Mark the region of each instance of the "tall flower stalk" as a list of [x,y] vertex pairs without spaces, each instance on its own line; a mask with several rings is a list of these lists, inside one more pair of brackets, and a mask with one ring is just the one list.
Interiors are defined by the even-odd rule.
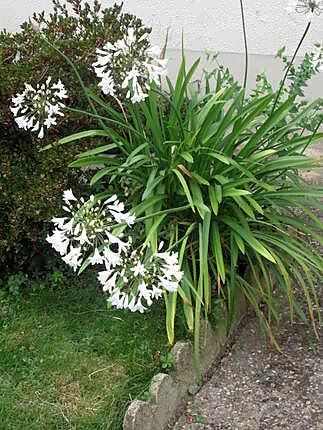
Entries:
[[241,16],[242,20],[243,32],[244,41],[245,53],[245,65],[244,74],[243,87],[245,91],[246,89],[248,77],[249,58],[248,49],[248,44],[246,26],[246,22],[245,18],[243,0],[240,0]]
[[295,13],[300,14],[311,17],[309,21],[293,55],[291,60],[288,65],[278,91],[272,107],[272,112],[274,111],[278,103],[286,81],[292,66],[303,43],[310,29],[313,17],[323,14],[323,0],[289,0],[288,4],[286,9],[289,14]]
[[300,41],[297,46],[297,47],[289,64],[286,70],[282,81],[281,82],[280,86],[278,91],[272,108],[272,112],[274,111],[280,98],[282,92],[287,78],[289,74],[291,68],[302,45],[308,33],[311,26],[311,20],[307,25],[305,30]]

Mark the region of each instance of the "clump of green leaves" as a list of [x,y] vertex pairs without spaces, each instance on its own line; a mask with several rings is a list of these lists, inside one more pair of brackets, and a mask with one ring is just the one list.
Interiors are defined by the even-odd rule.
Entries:
[[33,270],[32,275],[22,271],[17,271],[2,279],[1,283],[2,291],[6,297],[13,299],[14,301],[18,301],[26,295],[26,292],[39,293],[45,289],[56,290],[64,288],[73,282],[73,272],[65,265],[59,265],[51,258],[47,258],[42,271]]
[[163,355],[163,353],[160,357],[160,363],[162,371],[169,371],[173,369],[175,365],[175,360],[172,352],[170,351]]
[[18,273],[9,276],[7,282],[8,293],[16,299],[20,296],[21,292],[21,288],[27,284],[28,284],[28,280],[27,276],[23,273],[22,272],[18,272]]
[[[316,231],[323,226],[312,208],[322,208],[323,187],[313,187],[302,180],[301,171],[315,168],[322,163],[319,159],[304,155],[304,151],[309,144],[323,138],[323,133],[316,132],[304,136],[303,121],[308,115],[313,115],[320,104],[320,100],[296,108],[295,95],[275,102],[276,92],[245,99],[244,90],[235,82],[228,87],[227,77],[220,73],[211,82],[208,75],[203,85],[192,87],[190,83],[199,64],[198,59],[188,71],[184,57],[174,86],[168,79],[168,89],[162,92],[156,87],[152,88],[146,101],[130,108],[126,117],[94,94],[90,95],[102,107],[101,118],[105,125],[100,134],[117,141],[120,152],[117,158],[101,157],[103,168],[92,177],[91,184],[104,183],[108,196],[112,189],[116,193],[125,177],[130,179],[128,201],[136,215],[144,215],[145,225],[141,240],[149,241],[150,249],[155,250],[160,239],[179,250],[179,259],[184,275],[179,292],[165,295],[167,332],[171,344],[174,339],[174,323],[177,310],[177,301],[181,300],[188,328],[194,332],[195,352],[199,350],[200,318],[209,314],[215,304],[222,300],[227,308],[227,328],[231,331],[237,291],[241,290],[257,313],[261,327],[276,343],[270,326],[279,318],[275,295],[276,288],[287,297],[292,320],[297,313],[304,321],[308,316],[316,333],[318,301],[314,285],[316,278],[321,279],[323,270],[323,257],[309,246],[307,238],[312,237],[322,244],[322,236]],[[96,162],[92,152],[80,154],[71,167],[91,166]],[[304,293],[308,309],[302,308],[295,293],[296,285]],[[103,144],[95,149],[95,155],[108,154],[107,147]],[[111,116],[118,124],[118,130],[109,123]],[[63,141],[73,140],[83,135],[73,135]]]

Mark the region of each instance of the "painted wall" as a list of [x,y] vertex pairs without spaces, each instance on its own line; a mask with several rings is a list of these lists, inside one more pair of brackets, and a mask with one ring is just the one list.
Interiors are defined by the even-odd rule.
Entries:
[[[173,74],[178,62],[182,31],[184,32],[185,44],[189,51],[189,57],[192,59],[206,50],[223,53],[223,62],[231,66],[239,77],[243,66],[243,44],[239,0],[124,0],[124,9],[141,17],[145,23],[153,28],[152,42],[161,45],[164,41],[167,29],[170,31],[169,44],[171,61],[170,68]],[[281,72],[277,62],[272,58],[279,47],[286,45],[289,53],[293,52],[306,26],[306,21],[302,15],[288,15],[285,9],[288,0],[244,0],[250,53],[251,53],[251,70],[250,77],[252,81],[256,73],[266,68],[274,81],[278,81]],[[33,11],[50,10],[51,6],[51,0],[0,0],[0,27],[13,31],[17,30],[21,22],[32,15]],[[315,41],[323,41],[323,16],[319,16],[313,23],[311,31],[304,45],[304,49],[311,49]],[[316,79],[310,90],[310,94],[323,96],[323,75]],[[113,4],[113,0],[102,0],[102,5],[108,6]]]
[[[237,53],[243,52],[243,45],[241,35],[240,9],[238,0],[124,0],[125,8],[143,18],[146,23],[154,28],[153,38],[155,42],[161,43],[169,26],[170,30],[170,48],[180,48],[181,31],[184,31],[186,44],[190,49],[200,51],[207,50]],[[304,20],[301,15],[288,16],[285,10],[287,0],[245,0],[246,15],[250,48],[251,53],[257,54],[272,55],[276,52],[277,48],[284,44],[291,50],[295,47],[305,26]],[[31,15],[34,11],[49,10],[51,6],[51,0],[0,0],[0,27],[10,30],[16,30],[21,22]],[[312,42],[323,38],[323,16],[314,21],[311,34],[306,43],[307,47],[311,46]],[[107,6],[112,4],[113,0],[102,0],[102,5]]]

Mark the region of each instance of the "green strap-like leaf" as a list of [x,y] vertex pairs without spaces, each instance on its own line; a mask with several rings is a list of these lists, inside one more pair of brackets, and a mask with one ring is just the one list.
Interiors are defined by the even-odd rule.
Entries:
[[176,169],[171,170],[173,171],[179,180],[181,184],[188,201],[191,207],[193,212],[195,212],[195,209],[192,197],[185,179],[181,172],[180,172]]
[[248,231],[238,224],[235,219],[226,216],[222,216],[221,220],[239,234],[244,241],[256,252],[257,252],[263,256],[268,260],[274,263],[276,262],[274,258],[271,254],[260,241],[259,241],[252,235],[251,231]]

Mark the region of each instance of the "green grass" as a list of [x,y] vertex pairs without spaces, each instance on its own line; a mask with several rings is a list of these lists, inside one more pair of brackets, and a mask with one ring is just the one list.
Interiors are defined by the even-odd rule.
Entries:
[[[104,297],[97,286],[90,287],[78,286],[79,280],[75,279],[75,286],[53,290],[45,289],[24,295],[16,302],[7,298],[0,301],[0,430],[73,429],[121,429],[125,409],[131,400],[136,397],[144,396],[152,376],[161,369],[159,354],[164,355],[169,349],[164,325],[165,318],[162,300],[143,315],[107,309]],[[184,336],[184,325],[177,331],[179,336]]]

